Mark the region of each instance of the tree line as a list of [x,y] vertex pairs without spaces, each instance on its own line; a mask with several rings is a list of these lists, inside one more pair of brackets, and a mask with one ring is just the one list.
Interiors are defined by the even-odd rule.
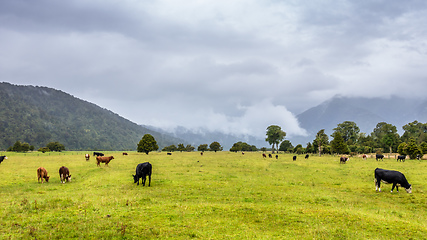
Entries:
[[415,159],[417,155],[427,154],[427,123],[423,123],[416,121],[407,124],[402,127],[405,132],[401,136],[398,134],[396,126],[385,122],[379,122],[370,134],[362,133],[356,123],[351,121],[345,121],[337,125],[330,137],[325,133],[325,129],[321,129],[316,135],[314,140],[310,142],[304,147],[300,144],[294,147],[291,142],[287,140],[283,140],[286,134],[278,125],[272,125],[267,128],[266,139],[272,147],[274,153],[274,146],[278,146],[276,149],[287,152],[299,153],[338,154],[367,153],[389,153],[396,152],[402,155],[409,155],[410,159]]

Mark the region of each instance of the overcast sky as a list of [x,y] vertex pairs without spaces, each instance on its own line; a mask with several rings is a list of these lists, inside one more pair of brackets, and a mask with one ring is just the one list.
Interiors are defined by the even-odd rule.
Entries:
[[194,129],[200,127],[234,133],[246,133],[265,137],[266,128],[273,124],[279,125],[290,136],[305,134],[295,119],[296,115],[336,95],[372,97],[388,97],[398,94],[403,97],[424,97],[427,84],[427,0],[417,0],[298,1],[290,0],[152,0],[148,1],[130,0],[0,0],[0,81],[23,85],[44,86],[57,89],[110,110],[136,123],[171,129],[178,125]]

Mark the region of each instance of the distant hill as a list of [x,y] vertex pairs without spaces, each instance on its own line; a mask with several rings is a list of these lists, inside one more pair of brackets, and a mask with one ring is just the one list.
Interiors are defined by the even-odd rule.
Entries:
[[340,96],[336,96],[296,116],[297,117],[301,127],[307,130],[310,136],[304,137],[295,137],[291,139],[292,144],[297,143],[305,144],[313,141],[317,132],[324,128],[329,137],[336,125],[345,121],[354,121],[363,133],[370,134],[379,122],[384,122],[395,125],[400,135],[404,133],[402,126],[414,121],[427,122],[427,100],[404,99],[399,97],[392,97],[388,99],[378,98],[349,98]]
[[61,91],[46,87],[20,86],[0,82],[0,149],[6,149],[17,141],[26,142],[38,149],[50,142],[60,142],[69,150],[136,150],[137,145],[144,134],[148,133],[154,136],[160,148],[184,141],[179,139],[142,127],[108,110],[91,103],[81,100]]

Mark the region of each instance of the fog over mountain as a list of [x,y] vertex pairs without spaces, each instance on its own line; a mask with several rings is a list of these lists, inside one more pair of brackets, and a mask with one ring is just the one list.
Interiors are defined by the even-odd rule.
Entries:
[[[401,97],[393,96],[389,98],[372,98],[352,97],[336,96],[295,116],[297,117],[300,127],[306,131],[307,135],[291,135],[287,134],[286,140],[290,140],[294,146],[301,144],[305,147],[307,143],[313,141],[318,131],[324,128],[331,140],[330,136],[337,125],[346,121],[350,121],[355,122],[362,132],[369,135],[379,122],[385,122],[395,125],[400,135],[404,133],[402,126],[407,124],[416,120],[423,123],[427,121],[427,101],[419,99],[405,99]],[[269,147],[268,143],[264,140],[266,135],[245,135],[225,134],[221,132],[214,132],[204,128],[191,129],[180,127],[172,131],[167,132],[176,137],[187,140],[195,145],[205,143],[209,144],[213,141],[219,141],[224,145],[226,151],[234,143],[239,141],[246,142],[251,145],[255,145],[259,148],[263,146]],[[282,125],[278,124],[286,133],[287,129]]]

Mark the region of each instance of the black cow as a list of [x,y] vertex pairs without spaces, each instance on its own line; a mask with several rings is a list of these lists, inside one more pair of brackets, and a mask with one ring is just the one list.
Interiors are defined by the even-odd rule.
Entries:
[[408,193],[412,193],[412,188],[411,184],[409,184],[405,176],[401,172],[390,170],[386,170],[378,168],[376,168],[374,172],[375,178],[375,183],[376,191],[381,191],[380,186],[381,181],[388,184],[393,184],[392,187],[391,191],[392,193],[395,187],[398,193],[398,186],[404,187],[407,192]]
[[136,175],[133,175],[134,179],[134,183],[138,183],[136,184],[139,185],[139,179],[142,178],[142,185],[145,186],[146,178],[147,174],[149,178],[149,182],[148,186],[152,185],[151,184],[152,165],[148,162],[144,162],[146,163],[141,163],[137,165],[136,170]]
[[379,158],[380,159],[383,160],[384,156],[385,155],[380,154],[376,154],[376,158],[377,162]]
[[278,155],[274,156],[277,158],[275,159],[278,159]]
[[340,157],[340,163],[346,164],[345,163],[350,159],[347,157]]
[[93,156],[104,156],[104,154],[99,152],[93,152]]
[[309,157],[308,153],[307,155],[306,153],[305,159],[308,159]]
[[423,156],[419,154],[416,156],[417,160],[420,160],[422,157]]
[[296,161],[297,157],[298,156],[293,156],[293,161]]
[[8,159],[7,158],[6,156],[0,156],[0,163],[2,163],[4,159]]
[[168,152],[167,155],[172,155],[172,153]]
[[268,154],[269,158],[272,158],[272,155],[270,154]]
[[397,160],[398,162],[399,160],[404,162],[406,158],[406,155],[398,155]]

